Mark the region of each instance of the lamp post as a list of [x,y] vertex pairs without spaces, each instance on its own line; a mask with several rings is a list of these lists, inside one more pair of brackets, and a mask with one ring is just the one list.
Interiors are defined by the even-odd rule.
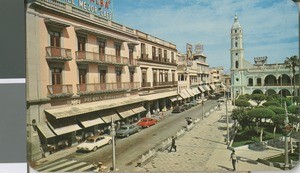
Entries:
[[115,149],[115,136],[116,134],[115,129],[115,125],[113,120],[113,116],[111,119],[111,128],[112,144],[112,153],[113,157],[112,164],[112,170],[110,171],[116,171],[116,156],[115,152],[116,154]]
[[229,129],[229,122],[228,109],[227,105],[228,99],[228,97],[226,97],[226,115],[227,129],[227,141],[226,139],[228,147],[230,143],[229,138],[230,140]]
[[288,124],[289,122],[287,110],[286,103],[285,101],[285,118],[284,122],[285,126],[285,167],[284,165],[286,171],[287,170],[289,169],[288,154],[289,150],[288,152],[288,128],[289,124]]
[[202,100],[202,121],[204,118],[204,100]]

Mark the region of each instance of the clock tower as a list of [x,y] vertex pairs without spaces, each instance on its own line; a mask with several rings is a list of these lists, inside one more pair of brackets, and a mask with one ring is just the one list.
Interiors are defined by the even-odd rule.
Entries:
[[234,22],[231,29],[231,47],[230,51],[231,55],[231,70],[242,69],[243,67],[244,52],[243,45],[243,31],[241,25],[239,24],[237,15],[235,15]]

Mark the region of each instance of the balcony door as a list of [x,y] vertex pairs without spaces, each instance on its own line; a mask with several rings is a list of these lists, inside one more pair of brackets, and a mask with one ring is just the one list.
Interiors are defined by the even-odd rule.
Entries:
[[133,51],[134,51],[133,47],[129,47],[129,62],[132,66],[133,64]]
[[120,44],[116,44],[115,47],[116,61],[117,63],[121,63],[121,45]]
[[62,93],[62,70],[59,68],[54,68],[51,70],[52,76],[52,84],[53,94],[57,94]]
[[85,51],[86,38],[81,36],[77,36],[78,44],[78,59],[86,59],[85,54],[86,56]]
[[107,71],[105,70],[100,70],[100,86],[101,90],[106,90],[106,77]]
[[121,89],[121,77],[122,71],[120,70],[116,70],[116,79],[117,85],[117,89]]
[[104,59],[105,55],[105,41],[104,40],[100,40],[99,43],[99,60],[101,61],[105,61],[105,57]]
[[86,75],[87,71],[84,69],[79,69],[79,87],[80,91],[86,91]]
[[60,46],[61,48],[60,41],[60,36],[61,38],[60,34],[61,36],[60,32],[54,31],[49,31],[50,37],[50,46],[52,47],[51,50],[51,56],[56,57],[61,57],[61,51]]

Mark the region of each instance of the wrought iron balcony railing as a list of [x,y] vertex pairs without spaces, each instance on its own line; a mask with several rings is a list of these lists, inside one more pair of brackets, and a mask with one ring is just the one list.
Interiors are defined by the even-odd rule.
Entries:
[[72,60],[71,53],[71,49],[69,49],[58,47],[48,46],[50,47],[46,47],[46,59],[50,61],[70,61]]
[[50,97],[58,97],[71,96],[73,95],[73,91],[72,86],[71,84],[66,84],[68,85],[47,85],[48,95]]

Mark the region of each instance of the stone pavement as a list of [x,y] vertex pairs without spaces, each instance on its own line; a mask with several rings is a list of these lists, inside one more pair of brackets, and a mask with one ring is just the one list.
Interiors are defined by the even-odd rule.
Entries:
[[[137,167],[135,171],[142,172],[146,171],[165,172],[185,172],[189,171],[198,172],[206,172],[210,171],[219,172],[232,171],[232,167],[230,159],[231,151],[227,149],[227,145],[225,144],[226,130],[226,125],[225,104],[222,104],[222,111],[215,111],[209,115],[209,117],[199,122],[192,130],[188,132],[181,138],[176,141],[177,148],[177,152],[170,152],[166,151],[162,152],[158,152],[156,157],[147,164],[142,167]],[[270,167],[260,163],[256,162],[256,158],[263,158],[282,153],[282,150],[272,149],[261,151],[255,151],[249,150],[247,146],[244,146],[235,148],[237,154],[240,158],[237,164],[237,171],[247,172],[250,171],[270,171],[281,170],[274,167]],[[228,104],[228,110],[232,111],[232,106]]]

